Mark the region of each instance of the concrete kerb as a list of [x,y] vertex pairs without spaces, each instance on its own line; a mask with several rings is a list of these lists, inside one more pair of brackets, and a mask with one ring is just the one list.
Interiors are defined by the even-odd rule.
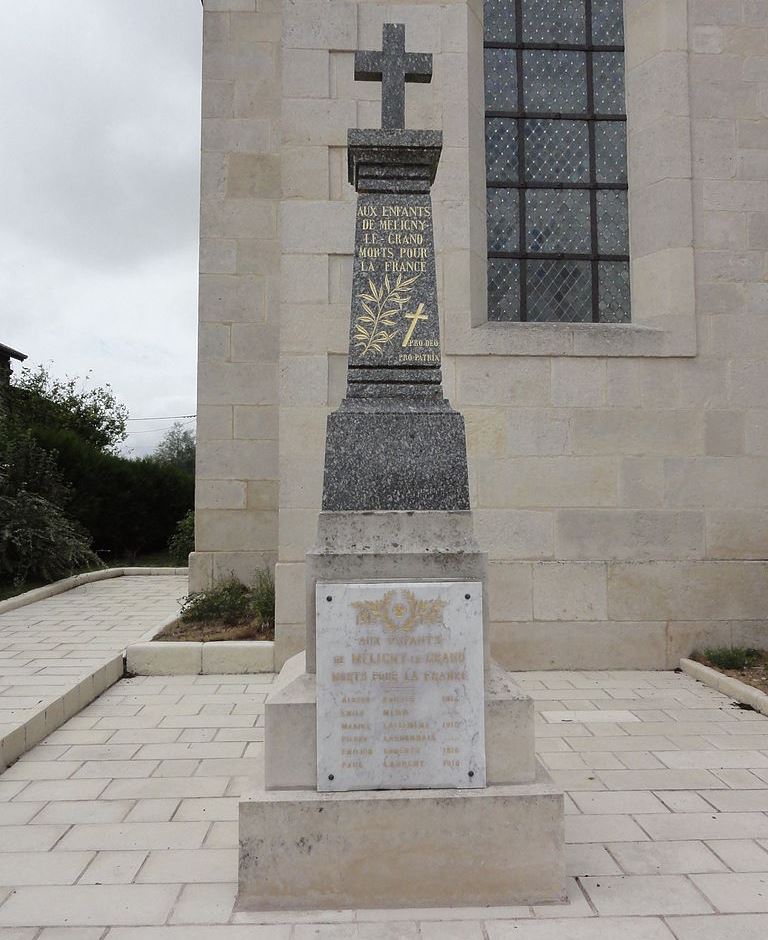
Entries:
[[99,570],[80,574],[54,582],[0,602],[0,614],[6,613],[36,602],[65,592],[89,583],[125,576],[182,576],[188,574],[188,568],[132,567],[120,567]]
[[748,705],[761,714],[768,716],[768,695],[756,688],[719,672],[698,662],[683,658],[680,662],[680,668],[693,678],[731,698],[742,704]]
[[148,642],[143,641],[128,647],[126,653],[126,673],[132,675],[205,675],[269,673],[274,671],[274,641],[221,641],[199,642],[152,641],[151,636]]
[[[125,656],[121,651],[78,679],[67,691],[42,703],[23,723],[0,737],[0,773],[25,753],[75,715],[125,675]],[[189,570],[185,568],[136,568],[127,567],[106,569],[77,575],[25,593],[0,603],[0,614],[4,613],[65,592],[88,583],[124,576],[186,575]],[[165,624],[154,630],[153,634],[163,628]]]

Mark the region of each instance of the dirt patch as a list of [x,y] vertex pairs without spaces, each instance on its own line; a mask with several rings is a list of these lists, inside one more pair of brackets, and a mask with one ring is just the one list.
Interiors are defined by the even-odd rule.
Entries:
[[754,663],[739,669],[723,668],[710,661],[705,654],[694,654],[691,658],[723,674],[741,681],[768,694],[768,653],[762,652]]
[[202,621],[188,621],[176,620],[164,628],[153,640],[159,641],[176,642],[199,642],[261,640],[274,640],[274,625],[253,621],[229,625],[218,622]]

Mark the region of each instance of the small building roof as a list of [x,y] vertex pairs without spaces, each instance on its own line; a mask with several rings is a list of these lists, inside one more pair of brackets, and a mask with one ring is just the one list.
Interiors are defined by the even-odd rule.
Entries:
[[27,359],[27,355],[1,343],[0,344],[0,356],[4,358],[12,358],[22,362]]

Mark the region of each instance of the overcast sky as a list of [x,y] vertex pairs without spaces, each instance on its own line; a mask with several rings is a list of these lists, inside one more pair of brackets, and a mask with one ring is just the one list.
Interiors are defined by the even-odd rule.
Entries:
[[[94,384],[110,383],[133,417],[193,414],[195,410],[196,325],[201,28],[201,0],[0,0],[0,341],[29,355],[28,364],[45,363],[56,376],[83,376],[90,370]],[[140,454],[152,448],[171,421],[131,421],[128,445]]]

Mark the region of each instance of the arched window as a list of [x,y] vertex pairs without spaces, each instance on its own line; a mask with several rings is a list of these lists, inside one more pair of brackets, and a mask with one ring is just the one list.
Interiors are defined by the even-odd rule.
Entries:
[[488,320],[625,323],[630,321],[623,0],[485,0],[485,78],[488,257]]

